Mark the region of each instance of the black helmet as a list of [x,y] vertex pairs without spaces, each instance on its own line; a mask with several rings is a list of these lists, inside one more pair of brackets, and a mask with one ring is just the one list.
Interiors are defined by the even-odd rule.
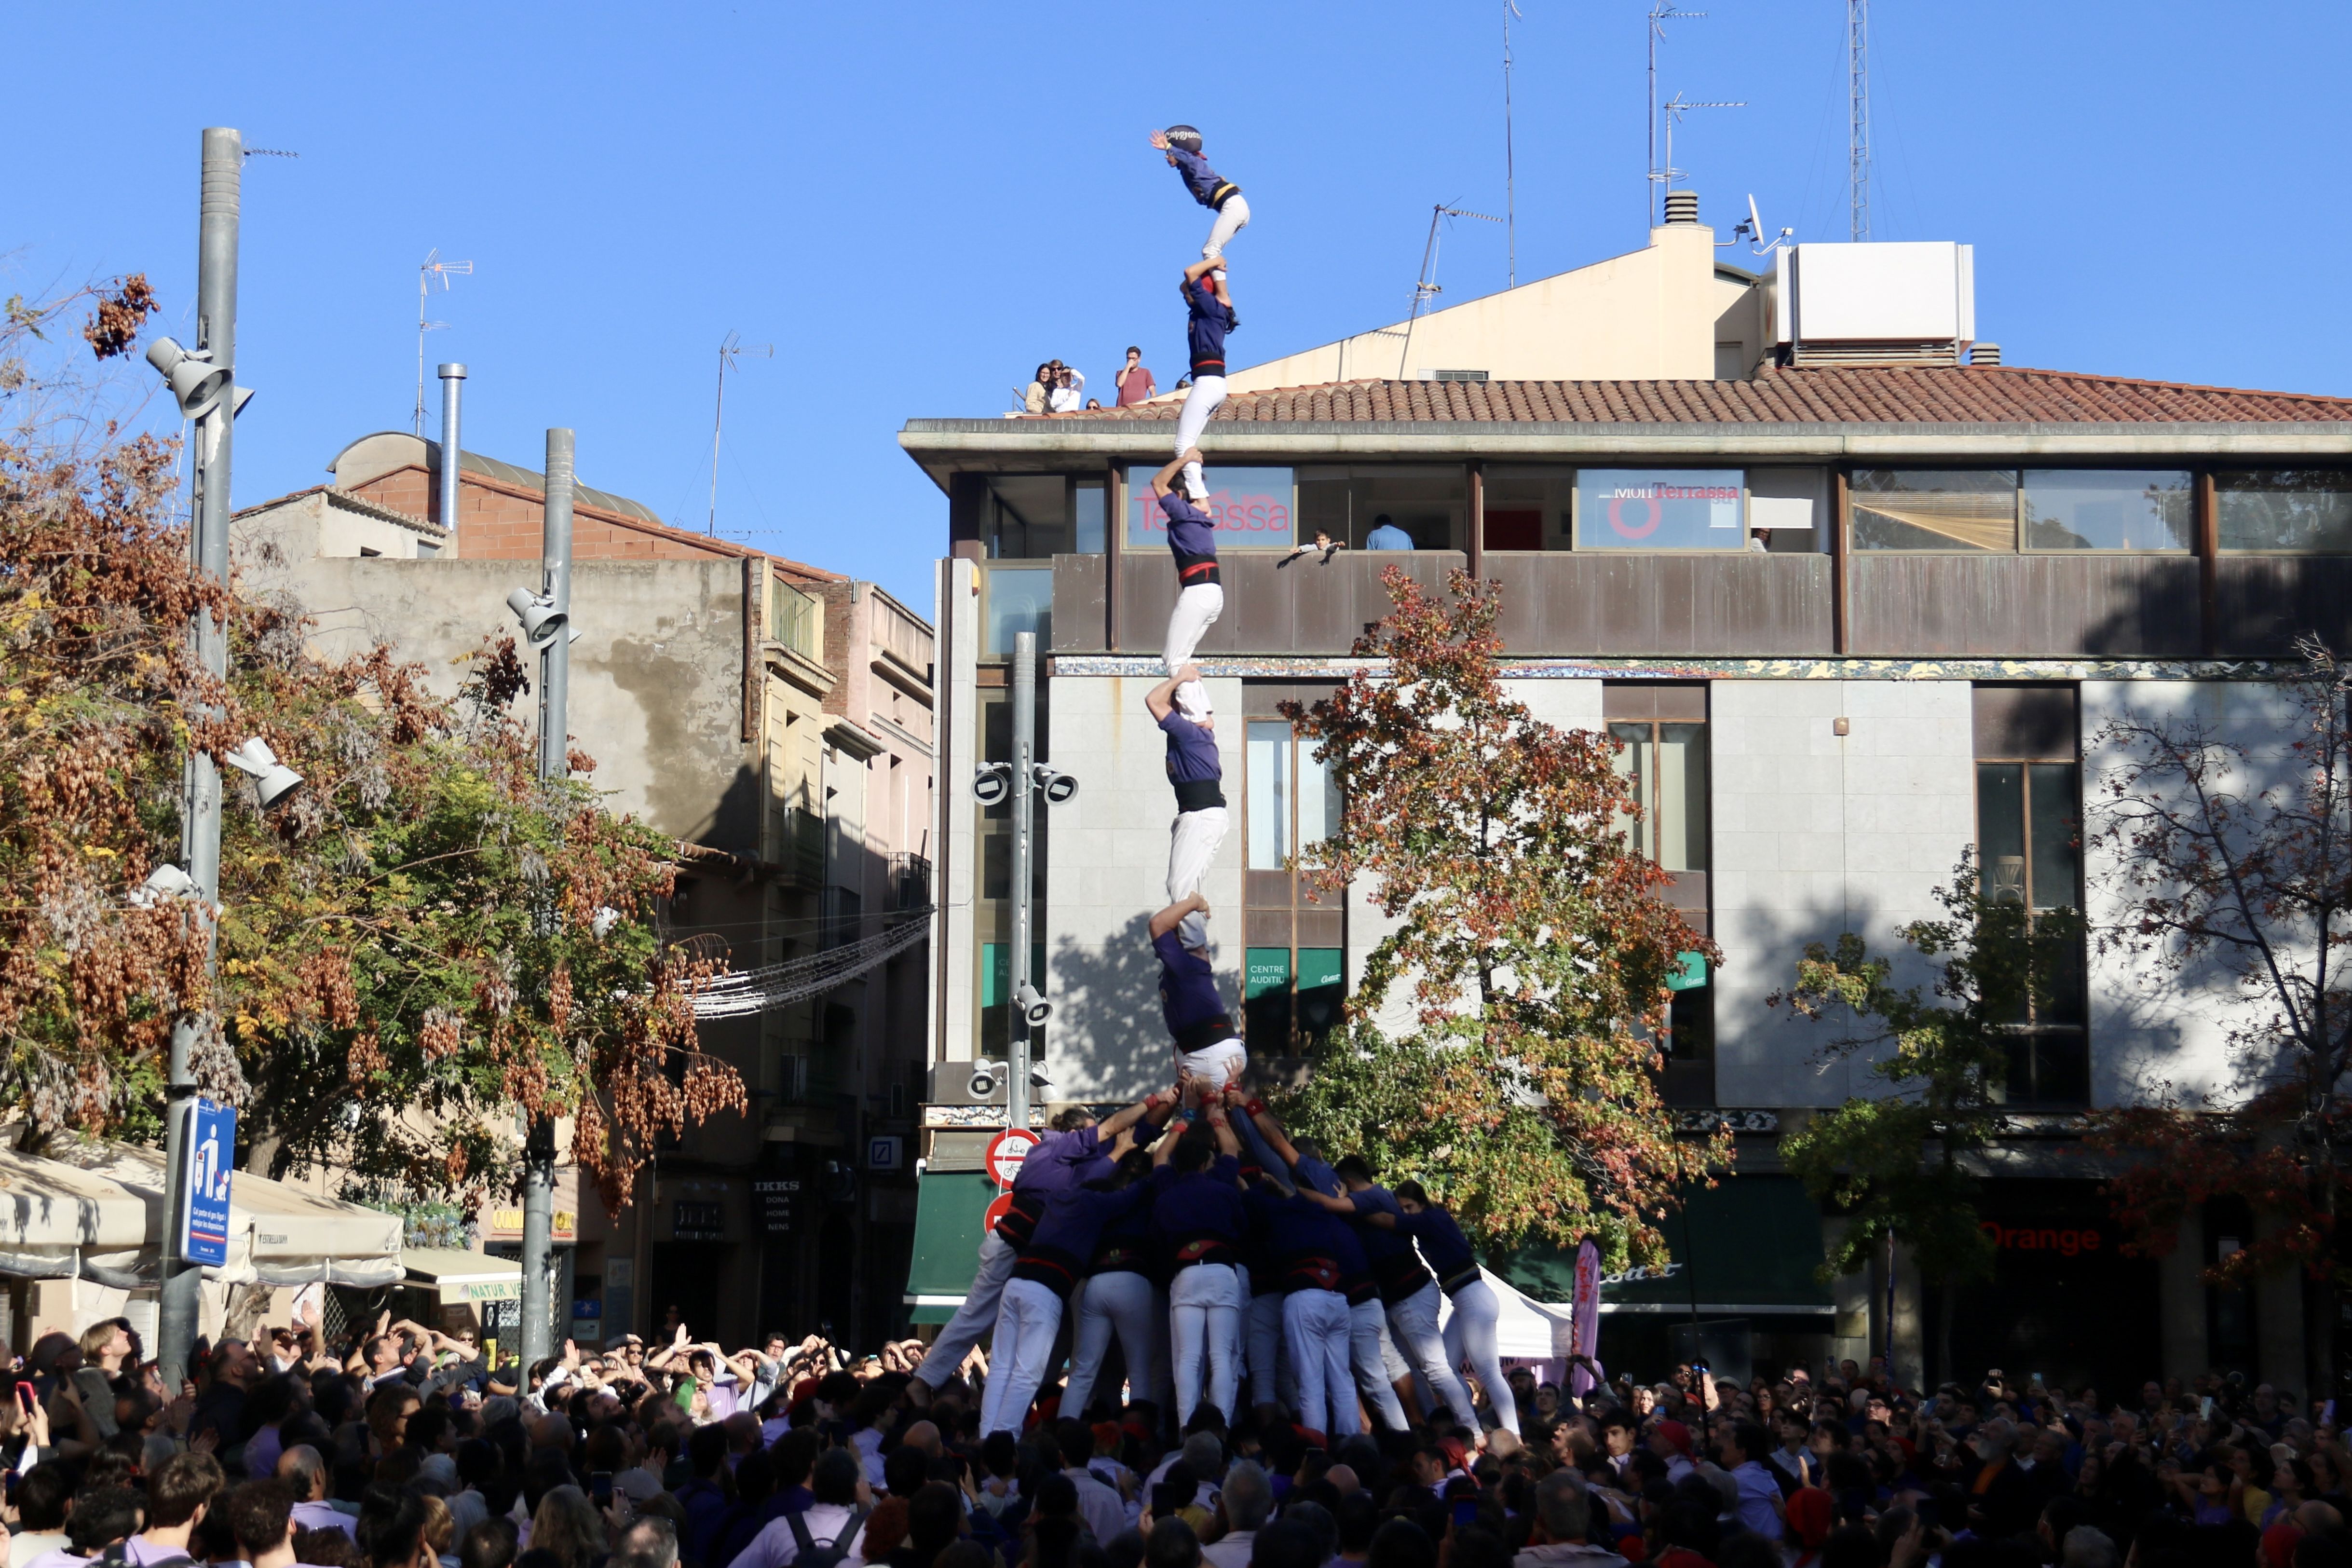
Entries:
[[1198,156],[1202,150],[1202,141],[1200,132],[1196,128],[1184,124],[1178,124],[1168,128],[1165,134],[1170,145]]

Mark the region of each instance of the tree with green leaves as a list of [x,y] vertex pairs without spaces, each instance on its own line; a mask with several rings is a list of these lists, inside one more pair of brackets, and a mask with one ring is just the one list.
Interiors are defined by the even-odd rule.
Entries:
[[[1496,1246],[1595,1237],[1613,1266],[1664,1259],[1660,1220],[1676,1187],[1730,1160],[1729,1136],[1681,1137],[1657,1084],[1671,977],[1691,952],[1713,965],[1720,954],[1657,895],[1670,877],[1633,848],[1627,829],[1640,807],[1609,736],[1544,724],[1504,688],[1496,586],[1454,572],[1442,598],[1392,567],[1385,574],[1392,613],[1354,647],[1360,666],[1330,699],[1284,710],[1328,771],[1343,802],[1338,830],[1297,857],[1302,878],[1326,898],[1360,883],[1394,928],[1370,952],[1346,1023],[1320,1049],[1306,1085],[1285,1100],[1285,1121],[1339,1152],[1365,1153],[1391,1178],[1417,1177],[1476,1236]],[[1391,994],[1410,1005],[1411,1026],[1389,1035],[1373,1021]]]
[[2028,1017],[2060,1005],[2081,982],[2082,916],[2071,908],[2029,911],[2017,898],[1985,895],[1973,860],[1965,857],[1935,897],[1947,913],[1901,926],[1901,939],[1936,971],[1930,986],[1897,984],[1891,958],[1871,953],[1861,936],[1844,932],[1834,944],[1809,943],[1791,987],[1769,998],[1808,1019],[1845,1022],[1851,1029],[1821,1049],[1822,1063],[1863,1055],[1885,1093],[1848,1099],[1781,1140],[1780,1157],[1813,1195],[1844,1215],[1844,1226],[1821,1268],[1823,1279],[1865,1270],[1891,1239],[1907,1246],[1922,1279],[1944,1290],[1937,1363],[1948,1373],[1957,1287],[1990,1275],[1994,1247],[1979,1227],[1978,1157],[2003,1130],[2010,1060]]

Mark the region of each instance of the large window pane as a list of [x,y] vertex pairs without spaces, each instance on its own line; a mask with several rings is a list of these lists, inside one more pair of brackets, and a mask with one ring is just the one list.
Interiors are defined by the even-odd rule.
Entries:
[[2022,784],[2023,764],[1982,762],[1977,765],[1980,891],[1990,900],[2022,904],[2026,896],[2025,868],[2025,833]]
[[[1221,467],[1204,466],[1203,479],[1211,493],[1204,509],[1215,522],[1218,550],[1250,548],[1289,548],[1294,542],[1297,501],[1292,468],[1285,467]],[[1167,549],[1166,515],[1150,487],[1159,469],[1155,467],[1129,467],[1126,475],[1127,508],[1125,546],[1132,550]]]
[[1689,550],[1743,550],[1746,545],[1743,497],[1744,477],[1741,470],[1586,469],[1578,474],[1577,549]]
[[1485,549],[1489,552],[1568,549],[1572,521],[1576,472],[1572,468],[1524,465],[1488,465],[1484,473]]
[[[1318,529],[1356,549],[1379,548],[1428,550],[1463,549],[1465,545],[1468,513],[1467,471],[1459,464],[1442,465],[1334,465],[1297,468],[1301,541],[1310,541]],[[1374,537],[1383,526],[1394,531]]]
[[1698,871],[1706,869],[1707,807],[1707,770],[1705,725],[1695,723],[1664,723],[1659,726],[1657,779],[1655,802],[1657,860],[1662,868],[1671,871]]
[[2023,516],[2027,548],[2036,550],[2189,551],[2193,540],[2193,497],[2190,474],[2181,471],[2044,469],[2024,472]]
[[1764,540],[1769,552],[1793,553],[1812,552],[1826,549],[1831,511],[1829,471],[1820,468],[1748,469],[1748,524]]
[[1290,852],[1290,809],[1289,761],[1292,747],[1289,728],[1286,722],[1251,721],[1246,727],[1247,808],[1246,820],[1248,869],[1279,871]]
[[2070,763],[2027,763],[2031,827],[2032,909],[2080,908],[2079,796],[2076,764]]
[[1041,652],[1050,647],[1053,573],[1050,567],[1011,568],[992,566],[984,573],[984,610],[981,653],[982,657],[1007,657],[1012,653],[1014,636],[1023,631],[1034,631]]
[[1102,553],[1106,548],[1106,528],[1107,484],[1099,480],[1080,480],[1074,485],[1075,552],[1080,553]]
[[2219,544],[2224,549],[2320,552],[2352,552],[2352,472],[2289,469],[2221,473],[2215,476]]
[[1609,735],[1622,743],[1616,752],[1612,764],[1618,774],[1632,781],[1632,793],[1642,813],[1639,818],[1621,814],[1617,825],[1621,837],[1636,854],[1649,855],[1651,826],[1654,819],[1654,805],[1650,795],[1654,773],[1649,758],[1652,726],[1647,723],[1620,722],[1608,725]]
[[1303,739],[1297,745],[1297,771],[1298,775],[1297,839],[1302,849],[1323,840],[1338,828],[1339,805],[1337,787],[1325,765],[1315,757],[1318,742]]
[[1071,481],[1066,474],[994,476],[988,480],[989,499],[983,526],[988,555],[992,559],[1044,559],[1073,550]]
[[2016,545],[2017,475],[2008,470],[1860,470],[1854,471],[1850,489],[1853,543],[1855,550],[2013,551]]

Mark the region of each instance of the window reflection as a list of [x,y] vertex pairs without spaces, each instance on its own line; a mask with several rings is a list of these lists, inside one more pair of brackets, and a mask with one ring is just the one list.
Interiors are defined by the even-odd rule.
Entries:
[[2218,473],[2215,478],[2219,543],[2222,549],[2326,552],[2352,551],[2352,472],[2287,469],[2283,470]]
[[2023,510],[2026,546],[2033,550],[2187,551],[2191,547],[2193,526],[2191,476],[2185,471],[2049,469],[2024,471]]
[[2017,538],[2017,476],[2011,470],[1858,469],[1853,475],[1850,491],[1852,540],[1856,551],[2014,551]]

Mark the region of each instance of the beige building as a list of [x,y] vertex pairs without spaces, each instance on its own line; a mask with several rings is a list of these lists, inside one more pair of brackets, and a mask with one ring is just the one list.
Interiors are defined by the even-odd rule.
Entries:
[[[667,525],[638,501],[582,486],[575,505],[569,728],[617,810],[633,813],[679,843],[678,891],[666,916],[671,934],[745,971],[794,962],[893,928],[929,902],[932,636],[927,620],[873,584]],[[828,989],[748,1016],[705,1021],[703,1041],[742,1072],[752,1107],[666,1144],[625,1215],[612,1219],[568,1168],[559,1173],[558,1279],[559,1326],[585,1340],[656,1326],[673,1306],[701,1333],[740,1343],[768,1323],[833,1322],[845,1337],[875,1338],[892,1326],[912,1233],[914,1104],[927,1046],[928,961],[922,945]],[[333,483],[241,511],[232,532],[236,565],[247,590],[287,592],[317,614],[316,643],[339,654],[384,643],[454,688],[453,658],[514,626],[504,595],[538,582],[544,479],[533,469],[465,452],[454,528],[438,516],[439,446],[401,432],[355,440],[330,464]],[[478,1247],[519,1255],[520,1204],[508,1194],[477,1215]]]

